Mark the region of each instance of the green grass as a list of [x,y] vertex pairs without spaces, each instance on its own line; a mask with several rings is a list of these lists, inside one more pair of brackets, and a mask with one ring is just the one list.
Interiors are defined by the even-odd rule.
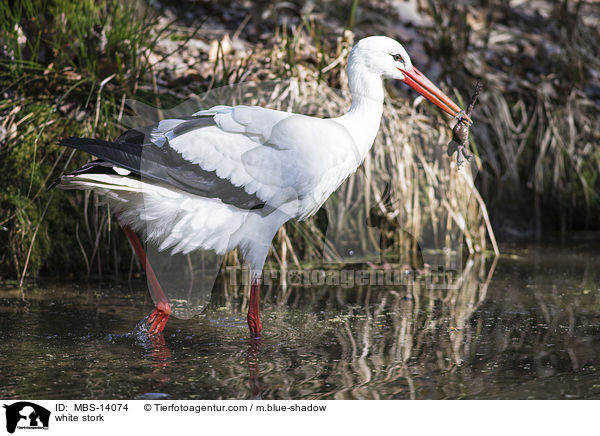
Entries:
[[[117,135],[121,129],[116,121],[123,98],[137,96],[136,90],[149,68],[144,52],[152,46],[155,35],[151,34],[153,19],[148,11],[140,11],[135,2],[107,1],[26,0],[0,3],[0,34],[4,43],[0,64],[0,110],[5,134],[0,145],[0,234],[0,276],[22,277],[28,272],[36,272],[43,266],[47,272],[65,274],[86,270],[81,253],[85,251],[101,272],[103,261],[99,242],[104,209],[98,209],[95,199],[56,190],[46,191],[46,186],[62,172],[86,161],[89,157],[58,146],[58,139],[72,135],[108,138]],[[109,233],[103,235],[103,244],[111,248],[110,238],[120,237]],[[73,238],[74,228],[82,233],[78,238]],[[120,244],[122,253],[127,253],[125,244]]]

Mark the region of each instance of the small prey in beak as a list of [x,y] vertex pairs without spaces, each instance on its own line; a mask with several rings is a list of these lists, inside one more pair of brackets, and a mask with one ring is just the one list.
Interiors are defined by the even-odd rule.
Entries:
[[469,126],[465,121],[468,116],[470,120],[470,115],[474,107],[481,89],[480,81],[477,81],[474,92],[471,98],[471,101],[466,111],[459,112],[455,117],[458,121],[453,129],[453,136],[451,141],[448,145],[448,149],[447,152],[450,157],[455,151],[457,154],[457,166],[459,169],[464,162],[463,157],[468,161],[472,156],[467,147],[468,146]]

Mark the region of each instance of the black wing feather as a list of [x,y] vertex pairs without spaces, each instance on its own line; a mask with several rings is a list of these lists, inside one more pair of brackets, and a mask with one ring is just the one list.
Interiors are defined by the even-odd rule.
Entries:
[[[88,138],[69,137],[58,141],[62,145],[81,150],[100,158],[100,160],[92,162],[69,174],[74,175],[86,173],[106,173],[110,170],[105,163],[108,162],[132,172],[128,177],[135,177],[155,182],[164,183],[193,194],[209,198],[218,198],[225,203],[244,209],[261,209],[265,206],[265,202],[255,195],[249,194],[241,187],[233,185],[229,180],[218,177],[215,171],[206,171],[196,164],[186,160],[166,143],[159,147],[147,141],[150,131],[148,127],[140,130],[134,129],[126,132],[113,142]],[[194,120],[185,121],[178,128],[178,134],[207,125],[206,120]],[[56,186],[56,182],[48,188]]]

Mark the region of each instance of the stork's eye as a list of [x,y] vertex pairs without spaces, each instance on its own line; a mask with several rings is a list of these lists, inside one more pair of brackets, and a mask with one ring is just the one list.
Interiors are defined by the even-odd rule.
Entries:
[[394,60],[398,62],[402,62],[403,60],[401,54],[393,54],[392,56]]

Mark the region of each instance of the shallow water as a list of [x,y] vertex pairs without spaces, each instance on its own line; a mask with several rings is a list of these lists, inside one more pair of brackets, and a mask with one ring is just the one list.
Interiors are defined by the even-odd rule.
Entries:
[[0,287],[0,398],[63,399],[127,399],[131,398],[178,399],[444,399],[519,399],[600,398],[600,251],[597,243],[583,237],[566,245],[503,247],[503,253],[491,275],[492,260],[476,259],[469,263],[459,291],[431,290],[417,284],[404,287],[378,286],[347,289],[339,287],[266,288],[262,308],[264,338],[249,340],[245,322],[243,298],[216,296],[203,315],[189,320],[170,319],[163,338],[151,340],[142,335],[128,334],[153,306],[142,286],[58,283],[42,284],[25,289],[26,301],[21,301],[19,291],[6,284]]

